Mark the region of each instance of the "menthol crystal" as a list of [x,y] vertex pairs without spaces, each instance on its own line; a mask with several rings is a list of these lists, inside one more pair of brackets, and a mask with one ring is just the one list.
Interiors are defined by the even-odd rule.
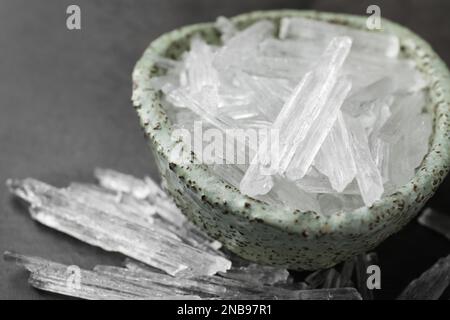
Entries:
[[430,208],[426,208],[420,216],[419,215],[418,221],[420,224],[444,236],[450,240],[450,215],[445,213],[434,210]]
[[[268,20],[260,20],[241,30],[228,19],[220,16],[215,25],[221,35],[222,44],[209,44],[197,36],[193,36],[190,48],[176,61],[162,57],[154,60],[167,73],[158,78],[152,78],[155,89],[162,90],[168,103],[167,108],[176,128],[191,128],[194,121],[201,121],[205,128],[218,128],[224,137],[233,137],[239,144],[230,148],[248,155],[246,163],[208,163],[212,171],[245,194],[273,205],[313,211],[328,215],[373,205],[383,196],[389,195],[412,178],[427,152],[431,133],[431,116],[424,111],[427,103],[427,80],[416,68],[415,63],[401,54],[399,37],[386,31],[369,31],[365,27],[357,28],[299,17],[282,18],[279,26]],[[277,140],[262,137],[255,143],[234,133],[234,129],[255,130],[266,130],[277,133]],[[195,149],[195,153],[198,157],[203,150]],[[219,154],[215,159],[224,160]]]
[[[118,252],[161,270],[172,276],[177,275],[187,277],[198,275],[210,275],[228,270],[232,264],[218,249],[216,242],[199,232],[195,226],[191,225],[166,197],[162,195],[159,188],[152,182],[139,180],[129,176],[110,171],[96,171],[103,183],[112,188],[123,190],[125,194],[117,194],[106,189],[94,186],[79,184],[60,189],[30,178],[22,180],[9,180],[8,185],[12,193],[22,198],[30,203],[30,213],[33,219],[47,226],[67,234],[80,240],[108,251]],[[144,191],[143,186],[150,186],[153,191],[153,196],[147,195],[145,199],[141,199],[144,193],[139,192],[136,198],[135,188],[139,185],[139,190]]]
[[450,254],[449,256],[439,259],[431,268],[424,272],[421,276],[410,283],[403,291],[398,298],[401,300],[437,300],[443,293],[450,284]]
[[5,252],[4,258],[22,266],[30,272],[29,283],[35,288],[46,291],[89,300],[173,300],[182,299],[190,300],[203,299],[229,299],[272,300],[276,299],[293,300],[361,300],[359,293],[353,288],[332,288],[310,289],[303,286],[294,286],[287,284],[287,271],[268,267],[257,266],[237,269],[221,275],[203,276],[197,276],[189,278],[178,278],[146,268],[128,266],[124,268],[114,266],[98,265],[92,271],[49,261],[41,258],[22,255],[11,252]]

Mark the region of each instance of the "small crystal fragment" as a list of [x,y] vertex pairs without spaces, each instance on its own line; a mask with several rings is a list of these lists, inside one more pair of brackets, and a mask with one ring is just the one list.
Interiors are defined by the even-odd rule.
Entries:
[[296,152],[288,169],[288,173],[289,179],[293,180],[300,179],[306,175],[317,153],[322,146],[324,141],[334,125],[339,114],[340,109],[345,99],[351,88],[351,82],[347,79],[342,79],[337,82],[326,103],[323,109],[316,120],[312,124],[312,129],[298,146]]
[[[262,174],[260,165],[268,163],[272,165],[272,169],[282,174],[286,172],[297,150],[301,152],[301,143],[313,143],[318,152],[317,144],[311,140],[315,133],[314,121],[325,121],[327,109],[323,110],[325,106],[329,108],[339,109],[341,105],[338,101],[335,105],[331,101],[327,104],[330,94],[334,96],[333,91],[338,80],[338,72],[349,52],[352,41],[348,38],[335,38],[328,46],[323,56],[324,65],[306,74],[297,86],[291,96],[286,102],[277,117],[271,129],[279,131],[280,142],[280,154],[272,155],[272,159],[267,159],[266,150],[258,150],[258,153],[243,178],[240,185],[241,192],[253,196],[269,192],[273,185],[272,178],[267,174]],[[314,157],[310,157],[303,163],[301,158],[296,160],[295,167],[296,175],[299,179],[305,175]],[[341,91],[343,98],[347,94],[350,84],[343,80],[338,87],[343,89],[335,91]],[[334,120],[333,115],[328,119],[331,123],[330,130]],[[319,147],[323,140],[319,139],[318,143]],[[260,188],[254,188],[257,184]]]
[[[191,278],[175,278],[165,274],[143,269],[128,269],[111,266],[96,266],[93,271],[89,271],[60,264],[37,258],[6,252],[5,259],[13,261],[23,266],[31,273],[29,282],[33,286],[42,290],[85,299],[109,300],[152,299],[166,300],[187,299],[249,299],[253,300],[268,299],[313,300],[361,300],[360,296],[354,288],[306,290],[291,290],[281,287],[265,285],[252,281],[230,279],[219,276],[198,276]],[[269,282],[273,282],[284,278],[276,277],[262,278]],[[71,281],[76,276],[75,281]]]

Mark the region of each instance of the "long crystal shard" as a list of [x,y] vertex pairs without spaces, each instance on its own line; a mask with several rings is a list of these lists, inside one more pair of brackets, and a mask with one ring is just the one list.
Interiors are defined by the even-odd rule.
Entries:
[[354,49],[372,55],[382,55],[390,57],[396,57],[400,51],[399,40],[395,35],[379,32],[369,32],[352,28],[342,25],[335,24],[299,17],[294,18],[283,18],[281,22],[280,31],[280,38],[299,38],[320,41],[329,41],[331,38],[339,36],[350,36],[354,41]]
[[256,77],[252,77],[244,73],[240,73],[239,78],[248,86],[250,90],[253,94],[253,102],[257,109],[266,119],[271,121],[276,118],[280,110],[280,106],[283,102],[280,97],[275,95],[267,89],[267,86],[263,79]]
[[[120,194],[114,198],[122,202],[126,199],[133,199],[126,196],[129,195],[138,199],[133,201],[147,208],[154,208],[155,213],[152,217],[152,221],[160,228],[167,229],[180,237],[189,244],[203,250],[213,250],[216,254],[220,254],[217,250],[222,245],[216,241],[213,240],[191,223],[187,219],[168,197],[158,184],[148,177],[146,177],[142,180],[127,174],[122,173],[109,169],[102,169],[98,168],[93,172],[99,182],[103,187]],[[138,211],[143,215],[146,220],[146,211]]]
[[[228,40],[225,44],[217,53],[214,59],[214,65],[219,69],[226,70],[231,67],[243,65],[255,57],[249,53],[255,53],[258,47],[258,44],[265,38],[272,36],[274,30],[274,26],[272,22],[265,20],[255,23],[241,32],[236,34]],[[242,54],[244,50],[248,53],[246,55]]]
[[425,272],[417,279],[416,279],[409,284],[400,295],[397,299],[404,300],[437,300],[450,284],[450,255],[437,261],[430,269]]
[[350,134],[352,155],[357,169],[356,179],[364,202],[367,206],[371,206],[374,202],[380,198],[384,191],[384,189],[381,174],[372,156],[369,146],[368,138],[364,129],[357,119],[349,116],[345,116],[344,119]]
[[[351,76],[354,83],[353,94],[361,90],[366,91],[373,84],[387,77],[391,78],[392,86],[386,86],[390,94],[396,91],[412,92],[423,89],[426,85],[426,82],[421,74],[416,70],[413,62],[408,60],[382,56],[382,55],[362,53],[357,50],[352,50],[344,65],[343,73]],[[272,61],[298,59],[300,66],[305,65],[318,63],[318,58],[326,46],[321,39],[302,39],[293,40],[289,39],[280,40],[276,39],[267,39],[262,42],[260,46],[261,51],[264,56],[268,56]],[[298,71],[297,67],[285,73],[287,75]],[[386,93],[377,96],[380,97],[386,95]]]
[[31,203],[30,212],[33,218],[43,224],[58,230],[90,244],[111,251],[119,252],[162,270],[172,275],[189,276],[203,274],[211,275],[219,271],[225,271],[230,268],[231,262],[220,255],[202,250],[185,243],[182,238],[160,224],[148,223],[143,224],[142,219],[134,219],[131,215],[118,211],[110,211],[110,207],[104,205],[100,202],[83,202],[70,190],[58,189],[44,183],[31,179],[8,181],[8,186],[13,193]]
[[[297,87],[290,99],[286,102],[274,123],[273,127],[280,130],[281,148],[279,171],[283,173],[286,171],[300,143],[305,140],[313,126],[315,121],[321,114],[337,82],[339,72],[350,50],[352,42],[350,38],[343,37],[333,39],[328,46],[321,58],[321,65],[306,75]],[[343,83],[343,88],[348,87],[349,83]]]
[[153,181],[148,177],[143,180],[137,178],[130,175],[119,172],[114,170],[108,169],[96,168],[94,171],[94,175],[98,181],[100,185],[105,188],[119,192],[128,193],[134,197],[140,199],[145,199],[151,197],[156,197],[167,198],[167,196],[161,188]]
[[367,268],[371,265],[378,265],[378,259],[376,253],[369,253],[367,254],[363,254],[359,255],[356,259],[356,282],[357,280],[356,286],[361,295],[364,300],[373,300],[373,292],[370,288],[369,290],[367,282],[368,278]]
[[225,273],[220,273],[221,276],[227,278],[249,282],[253,282],[257,284],[272,285],[278,284],[282,284],[287,282],[289,276],[289,272],[285,269],[281,269],[273,267],[253,264],[243,267],[233,268],[229,270]]
[[345,124],[342,113],[339,113],[336,121],[328,136],[325,140],[314,162],[315,167],[321,172],[327,176],[333,189],[341,193],[345,188],[356,176],[356,166],[352,157],[350,137]]
[[306,175],[316,155],[333,126],[339,114],[340,109],[345,99],[351,88],[351,82],[346,79],[342,79],[336,84],[321,112],[313,123],[310,131],[300,144],[296,148],[296,152],[288,169],[287,176],[292,180],[300,179]]
[[444,236],[450,240],[450,215],[439,212],[430,208],[426,208],[420,216],[419,216],[418,220],[420,224]]
[[214,52],[212,47],[208,45],[201,39],[197,37],[194,37],[191,42],[191,48],[190,53],[185,60],[187,84],[191,92],[199,92],[206,87],[210,87],[218,90],[219,81],[219,76],[216,69],[212,65],[214,56]]
[[25,256],[9,252],[5,252],[5,259],[13,261],[27,269],[30,273],[29,283],[34,287],[38,289],[68,296],[76,297],[89,300],[146,300],[155,299],[159,300],[164,299],[168,300],[183,299],[199,299],[199,296],[179,293],[166,289],[162,286],[156,288],[142,285],[141,283],[129,281],[125,278],[115,277],[105,273],[101,273],[94,271],[84,270],[76,266],[69,266],[56,263],[39,258]]
[[[313,128],[314,123],[322,115],[327,102],[335,87],[339,71],[349,52],[351,45],[351,39],[343,37],[333,39],[327,48],[322,58],[323,64],[305,75],[295,89],[292,95],[286,102],[277,117],[271,129],[278,132],[280,149],[278,154],[267,154],[265,150],[259,150],[240,184],[241,192],[251,196],[267,193],[274,186],[270,176],[261,172],[261,164],[269,164],[276,172],[284,174],[288,168],[295,154],[302,142],[307,143],[316,128]],[[344,91],[348,88],[349,84],[344,82],[342,87]],[[254,188],[255,184],[263,188]],[[298,175],[302,177],[302,172]]]

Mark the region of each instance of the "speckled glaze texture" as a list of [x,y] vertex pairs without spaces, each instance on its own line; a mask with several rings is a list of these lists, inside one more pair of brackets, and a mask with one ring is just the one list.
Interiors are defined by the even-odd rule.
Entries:
[[[260,263],[280,266],[297,270],[312,270],[330,267],[355,255],[370,250],[408,223],[435,192],[449,170],[450,160],[450,139],[449,134],[450,120],[450,76],[446,66],[426,42],[409,30],[392,22],[383,19],[383,29],[400,37],[403,54],[415,61],[430,83],[430,102],[426,109],[433,114],[434,128],[430,143],[430,150],[411,181],[398,189],[394,193],[379,200],[370,208],[364,207],[351,212],[346,212],[327,217],[312,212],[275,208],[246,196],[213,174],[203,165],[170,163],[168,159],[169,151],[182,141],[171,141],[171,124],[160,102],[161,93],[153,90],[149,84],[149,78],[163,72],[154,66],[153,56],[161,55],[176,59],[189,47],[189,39],[197,33],[210,43],[220,44],[219,35],[211,23],[188,26],[163,35],[151,43],[137,64],[133,73],[133,102],[162,176],[164,186],[184,213],[195,223],[230,250],[244,258]],[[269,19],[277,23],[282,16],[304,16],[363,29],[366,17],[308,11],[281,10],[275,11],[254,12],[234,17],[233,21],[240,27],[244,27],[260,19]]]

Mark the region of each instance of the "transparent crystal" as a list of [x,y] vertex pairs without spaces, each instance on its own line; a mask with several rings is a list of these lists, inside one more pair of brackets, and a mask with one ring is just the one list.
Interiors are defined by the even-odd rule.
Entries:
[[437,232],[450,239],[450,215],[439,212],[430,208],[426,208],[420,216],[418,220],[420,224],[432,230]]
[[275,267],[265,266],[255,264],[251,264],[244,267],[233,268],[229,270],[225,273],[219,273],[222,277],[249,282],[253,282],[259,285],[261,284],[268,285],[282,284],[288,282],[289,272],[285,269],[280,269]]
[[425,272],[418,278],[411,282],[398,297],[399,300],[437,300],[450,284],[450,254],[449,256],[442,258],[435,263],[430,269]]
[[350,137],[345,124],[342,113],[338,113],[337,119],[319,151],[314,161],[314,166],[322,173],[327,176],[333,189],[341,193],[346,187],[356,176],[356,166],[352,157]]
[[368,138],[364,129],[357,119],[349,116],[343,116],[351,138],[352,154],[353,159],[354,159],[357,171],[356,178],[362,197],[366,206],[371,206],[374,202],[380,198],[384,191],[381,174],[372,156],[369,146]]
[[[193,133],[192,121],[203,120],[207,128],[218,128],[238,142],[235,146],[226,141],[226,149],[232,148],[239,159],[244,154],[245,163],[233,161],[227,154],[213,155],[207,163],[216,174],[245,194],[274,205],[314,211],[327,215],[342,211],[350,211],[365,205],[370,206],[384,195],[388,195],[410,180],[428,150],[432,117],[424,112],[427,80],[416,67],[414,62],[399,53],[399,42],[397,36],[384,32],[361,30],[337,24],[303,18],[282,18],[278,37],[273,22],[265,20],[254,23],[242,30],[225,18],[220,17],[215,24],[222,37],[222,46],[209,45],[194,35],[191,47],[178,61],[162,58],[160,64],[168,73],[154,79],[153,86],[162,90],[176,128],[186,128]],[[229,131],[236,129],[277,131],[277,137],[271,135],[256,145]],[[182,143],[174,148],[173,162],[184,160]],[[194,149],[197,160],[200,150]]]
[[30,273],[29,283],[38,289],[84,299],[97,300],[111,300],[162,299],[166,300],[185,299],[249,299],[254,300],[269,299],[312,300],[361,300],[360,294],[353,288],[306,290],[292,290],[277,286],[263,284],[266,283],[277,284],[286,279],[286,272],[275,272],[264,267],[265,271],[261,272],[254,268],[255,274],[248,274],[252,267],[242,272],[242,268],[228,275],[229,279],[222,276],[198,276],[191,278],[177,278],[148,269],[136,268],[132,269],[101,265],[95,267],[93,271],[84,270],[73,266],[68,266],[37,258],[6,252],[5,259],[15,262],[25,267]]
[[343,36],[350,36],[354,41],[354,50],[362,52],[372,55],[382,55],[390,57],[396,57],[400,51],[399,40],[395,35],[379,32],[369,32],[337,24],[333,24],[311,19],[298,17],[294,18],[282,18],[279,34],[281,39],[290,38],[298,38],[328,42],[332,37]]
[[[272,22],[266,20],[262,20],[253,24],[249,27],[230,38],[218,51],[214,58],[214,64],[217,69],[226,70],[232,67],[244,65],[253,58],[251,53],[254,53],[257,49],[260,42],[265,39],[272,36],[275,28]],[[242,52],[247,52],[247,54],[243,56]]]
[[[324,107],[338,109],[342,104],[331,102],[327,104],[330,94],[333,98],[336,92],[334,91],[337,80],[337,75],[351,47],[351,40],[347,38],[336,38],[329,45],[323,56],[324,65],[313,71],[306,74],[297,86],[291,96],[284,105],[271,128],[279,132],[280,146],[280,155],[272,155],[274,159],[267,159],[266,150],[260,150],[241,181],[240,190],[244,193],[252,196],[269,192],[273,185],[272,177],[261,172],[261,164],[270,163],[278,173],[284,174],[288,168],[297,150],[301,151],[302,142],[307,144],[315,133],[314,120],[334,122],[332,116],[328,120],[324,111]],[[295,175],[299,178],[304,176],[314,158],[313,154],[308,164],[296,159]],[[344,80],[336,87],[342,90],[343,98],[350,88],[350,84]],[[318,141],[316,145],[322,142]],[[314,144],[314,140],[310,143]]]
[[199,249],[183,241],[188,236],[178,233],[176,227],[157,220],[146,219],[145,212],[141,212],[145,217],[136,217],[129,214],[129,210],[124,210],[116,203],[113,211],[109,199],[98,198],[94,201],[85,202],[87,190],[83,190],[82,196],[77,195],[75,189],[58,189],[44,183],[31,179],[7,181],[11,192],[31,203],[30,214],[36,220],[45,225],[63,232],[92,245],[100,247],[108,251],[120,252],[128,256],[165,271],[169,274],[188,276],[203,274],[211,275],[219,271],[225,271],[230,268],[231,262],[210,248],[206,251],[204,247],[211,247],[208,243],[198,242],[202,245]]
[[168,289],[161,285],[146,286],[142,281],[132,281],[128,278],[101,272],[84,270],[74,266],[69,266],[56,263],[39,258],[25,256],[9,252],[5,252],[5,259],[12,261],[23,266],[30,272],[29,283],[34,287],[38,289],[68,296],[76,297],[89,300],[140,300],[163,299],[167,300],[190,299],[200,299],[200,297],[194,294],[188,294]]
[[312,123],[310,132],[305,136],[301,143],[297,146],[296,151],[291,164],[289,164],[287,175],[291,180],[295,180],[303,178],[310,168],[314,159],[330,131],[331,131],[338,117],[340,109],[345,99],[351,88],[351,82],[346,79],[340,79],[333,89],[323,109],[318,116],[316,120]]

